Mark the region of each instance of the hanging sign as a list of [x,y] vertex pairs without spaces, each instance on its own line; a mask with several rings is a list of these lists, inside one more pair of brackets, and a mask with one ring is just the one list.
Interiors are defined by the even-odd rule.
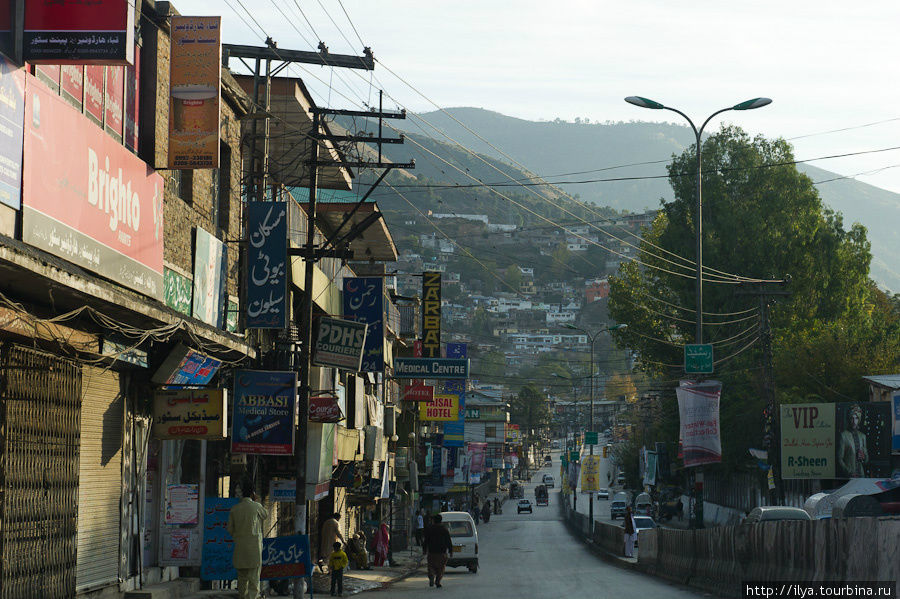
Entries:
[[365,344],[367,324],[327,317],[320,318],[313,359],[313,363],[317,365],[337,368],[356,372],[360,372],[362,357]]
[[384,372],[384,280],[380,277],[344,277],[343,302],[344,318],[368,325],[362,361],[361,372]]
[[682,385],[676,389],[680,421],[680,432],[683,445],[684,466],[688,467],[721,462],[722,456],[719,422],[719,407],[722,385],[720,381],[705,381],[699,384],[692,381],[682,381]]
[[295,413],[297,378],[296,372],[237,370],[234,375],[234,389],[231,452],[264,455],[291,455],[294,451]]
[[24,59],[32,63],[61,64],[131,64],[134,58],[135,0],[50,1],[44,0],[28,0],[25,5],[23,48]]
[[401,401],[420,402],[426,402],[434,400],[434,386],[428,386],[424,385],[404,385]]
[[423,272],[422,301],[422,336],[423,356],[427,358],[441,358],[441,272]]
[[224,439],[227,428],[225,420],[226,407],[225,390],[199,389],[179,389],[177,390],[161,390],[154,393],[153,426],[153,437],[159,439]]
[[310,396],[309,403],[309,421],[313,422],[328,423],[335,423],[343,420],[343,415],[337,398],[334,394],[326,393]]
[[249,243],[247,278],[247,299],[246,328],[285,328],[287,324],[288,303],[286,268],[287,260],[287,225],[288,221],[287,202],[249,202],[247,207]]
[[459,412],[459,396],[447,394],[435,394],[434,399],[430,402],[424,402],[420,404],[419,409],[420,420],[427,421],[457,421]]

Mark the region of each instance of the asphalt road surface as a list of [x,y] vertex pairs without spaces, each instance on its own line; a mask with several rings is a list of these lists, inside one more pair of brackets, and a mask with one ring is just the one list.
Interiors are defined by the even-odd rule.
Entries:
[[[427,571],[423,567],[410,577],[376,593],[384,598],[404,597],[417,598],[434,596],[449,599],[501,599],[560,598],[571,599],[690,598],[708,596],[701,592],[674,586],[658,579],[611,564],[591,552],[568,531],[561,518],[559,506],[559,483],[550,491],[550,507],[534,507],[534,514],[516,514],[515,500],[507,500],[502,514],[492,516],[489,523],[478,524],[480,569],[476,575],[463,568],[448,568],[441,589],[428,587]],[[558,479],[558,453],[554,452],[554,466],[540,471],[526,487],[525,497],[534,502],[534,489],[543,474],[550,473]]]

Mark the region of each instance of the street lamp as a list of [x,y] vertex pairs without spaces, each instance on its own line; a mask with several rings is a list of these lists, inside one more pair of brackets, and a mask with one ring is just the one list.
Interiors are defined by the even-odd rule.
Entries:
[[[601,333],[616,330],[626,329],[628,325],[623,323],[606,327],[595,332],[593,335],[588,331],[568,323],[561,325],[565,328],[582,332],[589,338],[590,344],[590,397],[589,430],[594,432],[594,343]],[[593,517],[594,498],[593,494],[589,494],[589,533],[592,539],[593,535],[594,515]],[[589,444],[589,452],[592,457],[594,453],[594,444]]]
[[695,343],[702,344],[702,220],[701,151],[701,138],[703,131],[712,118],[724,112],[733,110],[740,111],[756,109],[770,104],[772,99],[761,97],[751,99],[717,111],[710,115],[698,130],[691,119],[684,113],[679,110],[646,98],[637,96],[625,97],[625,101],[639,107],[657,110],[667,110],[677,113],[686,119],[690,125],[695,135],[696,153],[696,216],[695,225],[696,247],[696,324]]

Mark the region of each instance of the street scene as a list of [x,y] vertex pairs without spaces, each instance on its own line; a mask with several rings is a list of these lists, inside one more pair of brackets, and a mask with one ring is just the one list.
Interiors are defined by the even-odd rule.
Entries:
[[801,0],[734,3],[460,2],[394,0],[0,0],[0,599],[248,599],[317,597],[602,598],[897,597],[900,590],[900,125],[900,80],[894,76],[900,4],[881,0],[850,6]]

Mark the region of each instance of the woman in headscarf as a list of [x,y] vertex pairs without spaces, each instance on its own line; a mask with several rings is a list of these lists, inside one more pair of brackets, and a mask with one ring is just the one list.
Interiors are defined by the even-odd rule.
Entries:
[[636,528],[631,507],[630,506],[626,508],[624,527],[625,557],[633,557],[634,547],[637,535]]
[[382,523],[375,535],[374,540],[374,548],[375,552],[374,563],[375,566],[383,566],[387,558],[390,536],[387,524]]

